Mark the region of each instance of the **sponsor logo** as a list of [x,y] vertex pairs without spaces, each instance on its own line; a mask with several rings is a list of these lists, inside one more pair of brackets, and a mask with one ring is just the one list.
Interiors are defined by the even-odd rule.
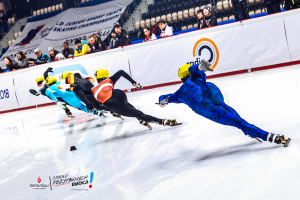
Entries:
[[[90,175],[84,175],[82,176],[74,177],[70,177],[66,174],[64,175],[60,175],[54,176],[53,175],[52,180],[50,176],[49,179],[53,181],[52,182],[53,187],[61,186],[70,184],[72,187],[77,186],[86,185],[90,183],[89,188],[92,188],[92,184],[91,184],[93,180],[94,172],[91,172]],[[86,188],[83,190],[87,190]],[[89,180],[88,178],[90,176]]]
[[0,129],[0,135],[18,135],[20,134],[17,127],[15,126],[7,126],[9,127],[1,128]]
[[193,61],[187,62],[187,64],[191,64],[192,65],[196,64],[200,64],[202,59],[206,60],[207,61],[212,65],[210,68],[213,69],[217,66],[219,59],[219,51],[215,43],[211,40],[207,38],[202,38],[196,42],[193,48],[193,57],[196,59]]
[[30,187],[34,189],[45,189],[49,188],[49,184],[40,183],[42,182],[41,176],[40,178],[39,176],[37,180],[38,184],[34,183],[35,184],[30,184]]
[[8,99],[9,97],[9,90],[7,89],[3,90],[0,90],[0,99]]

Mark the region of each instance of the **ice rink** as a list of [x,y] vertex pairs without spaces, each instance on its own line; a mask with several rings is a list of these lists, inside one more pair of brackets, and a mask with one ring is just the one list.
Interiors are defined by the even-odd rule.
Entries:
[[[141,125],[133,118],[125,118],[124,123],[107,113],[105,118],[94,117],[72,108],[72,112],[76,115],[76,119],[68,119],[61,108],[56,105],[0,115],[0,200],[25,199],[44,199],[48,200],[75,199],[119,200],[199,200],[226,199],[230,200],[281,199],[298,200],[300,195],[300,150],[299,146],[300,108],[300,66],[291,66],[282,68],[212,79],[207,80],[216,84],[221,90],[227,104],[231,106],[247,121],[267,131],[283,134],[292,139],[288,148],[266,142],[261,143],[245,135],[238,129],[214,123],[196,114],[185,105],[170,104],[164,108],[154,105],[160,95],[175,92],[181,85],[177,85],[148,90],[140,91],[127,94],[130,102],[145,113],[162,118],[175,118],[184,125],[174,127],[166,127],[153,124],[153,131]],[[70,146],[76,146],[77,151],[70,151]],[[137,80],[142,84],[142,80]]]

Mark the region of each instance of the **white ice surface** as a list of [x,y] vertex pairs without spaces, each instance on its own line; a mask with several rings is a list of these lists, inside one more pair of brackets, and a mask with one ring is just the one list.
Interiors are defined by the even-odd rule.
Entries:
[[[53,106],[5,114],[0,115],[0,199],[59,199],[148,200],[198,200],[227,199],[231,200],[278,199],[300,199],[300,169],[299,133],[300,119],[300,66],[288,67],[207,80],[216,84],[222,91],[226,103],[234,108],[247,121],[267,131],[283,134],[292,139],[288,148],[266,142],[260,143],[246,136],[238,129],[214,123],[196,114],[185,105],[174,104],[161,108],[154,104],[160,95],[175,92],[180,85],[136,92],[128,94],[129,101],[144,112],[162,118],[175,118],[184,125],[176,127],[165,127],[154,124],[152,132],[132,118],[126,118],[124,123],[108,114],[105,120],[72,109],[77,116],[75,120],[60,122],[66,116],[58,106]],[[41,176],[41,184],[49,184],[54,175],[68,175],[68,178],[89,175],[94,171],[94,176],[91,189],[87,184],[79,186],[69,184],[49,187],[45,189],[33,189],[29,184],[38,184],[37,179]],[[70,152],[70,146],[76,146],[77,150]]]

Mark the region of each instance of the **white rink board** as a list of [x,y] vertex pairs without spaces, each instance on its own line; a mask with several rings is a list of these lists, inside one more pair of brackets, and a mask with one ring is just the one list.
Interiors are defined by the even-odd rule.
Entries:
[[[60,118],[65,116],[63,111],[57,106],[52,106],[0,115],[0,192],[1,200],[29,199],[57,199],[154,200],[200,200],[222,199],[241,200],[266,199],[279,200],[283,199],[298,200],[300,193],[298,183],[300,179],[299,135],[300,113],[300,67],[294,66],[207,80],[219,86],[225,98],[225,102],[234,108],[246,120],[267,131],[284,134],[292,139],[288,148],[265,142],[262,144],[244,135],[241,130],[217,124],[195,114],[185,105],[174,104],[161,108],[154,104],[158,99],[159,95],[174,92],[180,85],[171,86],[131,93],[128,94],[129,101],[145,113],[164,118],[175,118],[184,125],[176,127],[162,127],[154,124],[152,131],[140,125],[136,119],[126,118],[124,124],[107,114],[106,122],[93,117],[90,118],[80,111],[72,110],[77,116],[76,121],[60,123]],[[38,184],[37,179],[41,177],[41,184],[49,184],[49,179],[56,175],[67,175],[71,177],[90,175],[94,171],[93,188],[88,188],[88,184],[77,186],[67,184],[44,189],[33,189],[29,184]],[[17,127],[18,132],[2,131],[9,127]],[[77,146],[77,151],[69,152],[70,146]],[[88,190],[71,190],[75,188]]]

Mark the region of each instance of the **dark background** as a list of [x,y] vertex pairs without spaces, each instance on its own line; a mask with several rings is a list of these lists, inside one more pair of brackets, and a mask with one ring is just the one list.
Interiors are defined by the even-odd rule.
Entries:
[[[13,9],[16,5],[21,12],[23,16],[31,16],[31,9],[36,10],[50,6],[62,3],[63,5],[63,9],[65,10],[69,8],[74,7],[74,1],[76,0],[29,0],[29,2],[26,1],[28,0],[10,0],[10,2]],[[81,0],[77,0],[75,1],[79,1]]]

